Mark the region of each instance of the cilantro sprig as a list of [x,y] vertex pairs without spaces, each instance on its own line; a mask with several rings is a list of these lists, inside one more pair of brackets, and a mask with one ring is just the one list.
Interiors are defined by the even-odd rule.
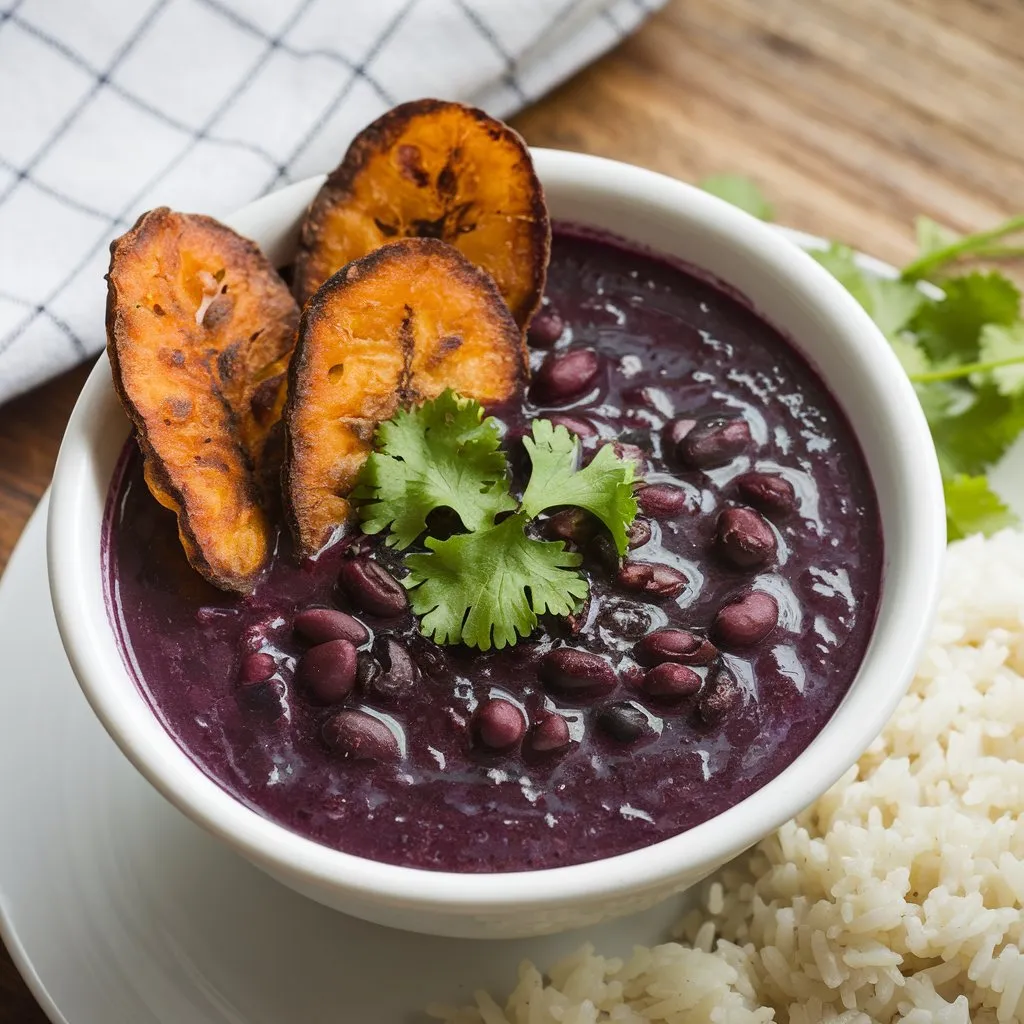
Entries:
[[446,507],[456,513],[467,530],[478,530],[493,523],[497,515],[517,507],[508,492],[506,455],[500,450],[501,436],[496,420],[484,417],[479,404],[462,402],[450,389],[434,400],[411,410],[401,410],[390,420],[379,424],[376,440],[378,450],[369,456],[355,497],[367,499],[361,510],[363,532],[374,535],[390,528],[386,543],[403,551],[427,530],[427,518],[432,511]]
[[[578,609],[588,594],[587,580],[576,571],[582,558],[561,542],[536,538],[532,521],[548,509],[570,505],[589,511],[606,526],[620,554],[627,549],[627,531],[638,510],[633,491],[633,463],[620,459],[609,446],[603,447],[586,467],[579,467],[579,441],[563,427],[537,420],[523,442],[531,462],[530,477],[519,501],[513,496],[507,458],[501,448],[500,428],[494,417],[485,417],[481,406],[449,391],[378,426],[376,448],[363,469],[356,496],[364,500],[360,512],[365,533],[389,532],[385,542],[403,551],[420,540],[424,549],[404,555],[408,574],[403,581],[424,634],[443,644],[461,643],[484,650],[510,646],[536,629],[541,615],[565,616]],[[431,537],[431,514],[443,508],[456,514],[464,530],[446,538]]]
[[[943,478],[950,540],[978,532],[988,534],[1019,521],[989,485],[987,475],[1024,430],[1024,320],[1021,316],[1021,292],[1011,279],[996,271],[971,269],[971,261],[990,262],[1024,257],[1024,218],[1023,214],[985,231],[963,237],[924,216],[916,221],[919,255],[904,267],[897,278],[890,279],[862,270],[853,249],[835,243],[811,254],[855,297],[888,339],[915,388],[931,430]],[[701,185],[760,217],[770,220],[770,208],[750,181],[742,189],[734,176],[720,176]],[[723,177],[730,182],[726,189],[719,184]]]

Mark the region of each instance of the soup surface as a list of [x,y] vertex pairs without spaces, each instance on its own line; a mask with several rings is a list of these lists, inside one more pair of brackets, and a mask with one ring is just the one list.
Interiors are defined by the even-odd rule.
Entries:
[[[737,803],[785,769],[827,722],[854,678],[870,637],[879,597],[882,561],[879,515],[864,458],[847,422],[823,383],[780,334],[737,299],[674,264],[608,239],[562,227],[555,231],[545,305],[530,334],[534,369],[561,353],[589,348],[599,355],[597,374],[580,396],[549,387],[540,405],[535,387],[517,406],[497,409],[520,486],[524,459],[518,439],[531,419],[558,417],[581,437],[584,458],[609,441],[641,465],[640,514],[625,569],[594,525],[563,515],[543,527],[581,549],[593,599],[575,620],[552,622],[511,649],[485,652],[438,646],[420,636],[412,615],[386,620],[354,610],[336,583],[347,557],[371,557],[400,576],[400,561],[375,538],[348,537],[313,560],[298,564],[283,531],[268,573],[251,596],[240,598],[212,589],[186,564],[172,516],[148,494],[134,441],[130,442],[111,488],[105,549],[111,611],[128,664],[159,719],[201,769],[236,798],[292,831],[346,852],[395,864],[468,873],[555,867],[619,854],[676,835]],[[360,653],[360,685],[344,702],[386,724],[400,749],[398,758],[345,760],[325,741],[324,725],[339,709],[313,698],[296,679],[296,666],[307,647],[292,629],[296,614],[315,606],[354,611],[371,632]],[[509,701],[534,731],[504,751],[480,743],[480,706],[493,698]],[[573,687],[552,679],[550,651],[599,656],[615,673],[603,686]],[[274,658],[273,678],[254,684],[239,679],[242,660],[256,652]],[[546,728],[563,745],[542,751],[536,727],[552,714],[564,721]],[[646,637],[667,627],[690,631],[693,649],[681,650],[679,633]],[[663,660],[688,667],[653,673],[650,668]]]

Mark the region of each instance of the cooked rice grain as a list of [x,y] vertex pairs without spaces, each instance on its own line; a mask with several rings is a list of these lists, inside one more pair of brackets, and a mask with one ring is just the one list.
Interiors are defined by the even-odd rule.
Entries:
[[503,1009],[481,992],[472,1008],[430,1011],[450,1024],[764,1024],[768,1022],[858,1024],[994,1024],[1024,1019],[1024,612],[1024,534],[1006,531],[987,541],[977,537],[952,545],[948,551],[939,615],[915,681],[882,735],[834,788],[704,887],[703,909],[692,911],[677,928],[678,942],[636,950],[627,960],[602,958],[589,946],[551,968],[546,978],[529,962],[520,967],[518,984]]

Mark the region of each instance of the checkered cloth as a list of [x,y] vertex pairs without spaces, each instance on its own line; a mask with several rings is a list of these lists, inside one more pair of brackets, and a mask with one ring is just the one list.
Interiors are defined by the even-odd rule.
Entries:
[[100,350],[104,342],[103,309],[109,240],[129,227],[140,212],[157,204],[222,215],[271,190],[336,165],[354,132],[397,102],[428,95],[463,100],[506,117],[618,42],[664,0],[0,0],[0,403]]

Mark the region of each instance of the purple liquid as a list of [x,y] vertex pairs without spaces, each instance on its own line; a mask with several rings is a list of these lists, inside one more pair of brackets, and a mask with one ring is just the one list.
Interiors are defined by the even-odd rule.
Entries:
[[[597,424],[602,439],[638,444],[652,455],[648,482],[673,482],[691,493],[693,509],[654,525],[653,539],[633,555],[683,568],[692,583],[678,600],[651,601],[619,590],[594,558],[584,563],[595,600],[581,635],[570,638],[559,623],[508,650],[486,653],[439,647],[419,636],[411,616],[386,622],[360,615],[369,627],[405,642],[424,671],[414,697],[393,706],[351,695],[348,707],[373,707],[403,734],[404,755],[398,764],[338,761],[319,733],[331,710],[311,703],[292,677],[303,648],[290,629],[295,612],[314,605],[346,606],[334,588],[342,547],[328,551],[315,563],[295,564],[285,534],[266,578],[248,599],[233,598],[208,586],[185,562],[172,516],[148,495],[133,441],[112,486],[106,554],[112,614],[133,673],[161,721],[200,768],[248,807],[313,840],[366,858],[429,869],[474,872],[547,868],[607,857],[663,840],[716,815],[762,786],[790,763],[826,723],[854,677],[870,637],[880,590],[882,547],[878,512],[866,465],[848,424],[822,382],[780,335],[743,304],[672,264],[607,241],[561,231],[555,235],[547,290],[551,305],[569,325],[557,347],[592,346],[605,357],[597,388],[567,410]],[[723,650],[723,658],[744,689],[744,703],[715,726],[702,725],[689,700],[674,708],[653,702],[624,679],[614,692],[594,699],[553,696],[536,680],[539,656],[564,642],[603,654],[628,677],[636,635],[666,625],[705,631],[723,602],[753,584],[778,598],[781,622],[771,635],[750,649]],[[752,468],[778,472],[794,483],[801,509],[776,523],[780,542],[778,562],[758,571],[730,568],[713,549],[716,517],[735,495],[730,480]],[[495,695],[512,699],[534,716],[544,707],[565,715],[574,741],[563,756],[484,752],[467,724],[477,702]],[[663,424],[688,412],[743,414],[756,442],[750,454],[709,472],[685,470],[661,456]],[[629,699],[645,710],[652,732],[630,743],[611,738],[596,722],[603,705]],[[272,682],[245,687],[237,682],[240,659],[255,650],[271,653],[280,670]],[[544,411],[526,402],[499,414],[512,431]],[[383,563],[397,570],[396,558],[372,543]]]

